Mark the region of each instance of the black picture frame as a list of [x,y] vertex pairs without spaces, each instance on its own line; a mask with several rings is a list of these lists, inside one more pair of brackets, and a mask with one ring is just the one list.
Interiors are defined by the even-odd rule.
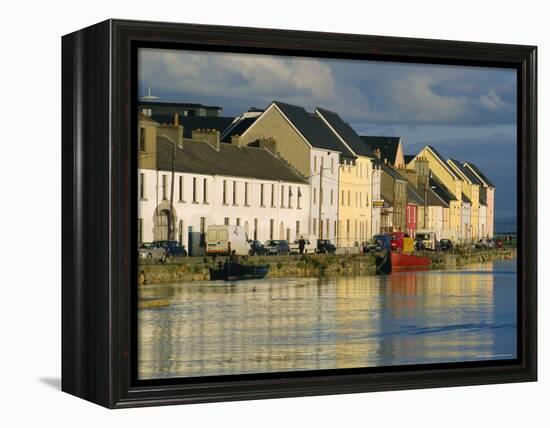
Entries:
[[[312,32],[119,20],[109,20],[62,37],[62,391],[110,408],[333,394],[500,383],[536,381],[537,377],[537,50],[535,46],[527,46]],[[513,361],[407,366],[379,369],[335,370],[304,372],[138,382],[136,378],[136,260],[135,256],[136,182],[135,130],[136,46],[156,46],[221,51],[282,54],[424,63],[495,66],[517,69],[518,80],[518,359]]]

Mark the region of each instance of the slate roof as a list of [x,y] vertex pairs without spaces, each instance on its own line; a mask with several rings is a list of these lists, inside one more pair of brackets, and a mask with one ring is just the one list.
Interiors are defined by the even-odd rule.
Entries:
[[475,175],[471,170],[465,167],[464,166],[460,161],[453,159],[449,159],[449,162],[453,164],[468,180],[474,184],[482,186],[483,184]]
[[496,187],[474,164],[470,162],[466,162],[464,165],[465,168],[469,168],[475,173],[490,187]]
[[313,147],[328,150],[340,152],[343,157],[354,159],[356,157],[338,138],[330,129],[321,118],[314,114],[308,112],[302,107],[289,104],[278,101],[272,103],[276,105]]
[[[221,175],[263,179],[275,181],[279,180],[307,184],[307,180],[290,167],[283,161],[264,148],[242,147],[230,144],[220,144],[220,150],[218,151],[206,142],[184,139],[182,146],[177,148],[176,154],[175,171],[181,172],[211,175]],[[173,143],[164,136],[158,136],[157,141],[157,166],[158,170],[170,171],[172,167],[172,157]]]
[[422,205],[422,207],[425,203],[424,198],[420,195],[418,191],[412,184],[413,183],[407,183],[407,203],[414,203],[418,205]]
[[221,138],[223,142],[231,143],[231,136],[239,135],[239,136],[243,134],[256,120],[258,116],[254,117],[244,117],[240,118],[232,124],[225,129]]
[[428,145],[426,147],[430,149],[434,154],[443,163],[445,167],[449,172],[455,179],[460,179],[456,173],[449,166],[446,162],[445,158],[432,146]]
[[388,164],[383,163],[381,164],[382,168],[382,171],[387,173],[389,175],[395,180],[399,180],[406,181],[406,178],[401,175],[390,166]]
[[376,157],[370,148],[348,123],[343,120],[337,113],[321,108],[317,107],[316,111],[328,122],[330,126],[351,149],[355,154],[367,157],[374,158]]
[[485,187],[480,187],[479,195],[479,199],[480,205],[487,205],[487,188]]
[[416,156],[414,155],[404,155],[404,160],[406,165],[410,163]]
[[407,191],[409,191],[409,188],[416,193],[420,199],[423,206],[424,204],[424,195],[426,195],[427,203],[428,206],[440,206],[447,207],[450,205],[445,201],[440,197],[439,197],[435,190],[429,187],[425,193],[423,188],[415,187],[410,181],[407,185]]
[[[232,123],[234,119],[233,117],[214,116],[179,116],[179,123],[184,129],[184,137],[191,138],[192,134],[192,130],[201,129],[216,129],[221,133]],[[174,115],[168,114],[153,114],[152,116],[158,123],[165,124],[172,124],[174,120]]]
[[381,153],[381,160],[387,159],[391,164],[395,164],[396,157],[399,144],[400,140],[400,137],[382,136],[361,136],[360,138],[368,145],[373,152],[377,149],[379,149]]
[[432,175],[429,179],[429,185],[436,195],[448,205],[449,205],[451,201],[456,200],[456,199],[447,187]]

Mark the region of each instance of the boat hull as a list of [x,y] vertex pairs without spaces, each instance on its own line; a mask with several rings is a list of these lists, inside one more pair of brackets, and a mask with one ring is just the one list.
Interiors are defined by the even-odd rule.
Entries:
[[406,253],[391,252],[391,264],[392,268],[402,269],[403,268],[416,268],[429,267],[431,263],[430,257],[405,254]]
[[251,266],[235,263],[231,263],[218,269],[210,268],[210,280],[238,280],[257,279],[261,279],[265,277],[269,271],[269,265],[261,266]]

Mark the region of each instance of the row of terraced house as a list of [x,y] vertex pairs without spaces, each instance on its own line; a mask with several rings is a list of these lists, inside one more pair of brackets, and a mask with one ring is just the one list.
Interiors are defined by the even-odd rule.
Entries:
[[438,237],[446,235],[458,242],[493,236],[494,186],[473,163],[444,159],[432,146],[427,146],[414,156],[405,156],[402,139],[397,137],[360,136],[336,113],[319,107],[311,113],[302,107],[275,101],[262,110],[253,108],[237,117],[220,116],[221,108],[196,104],[150,102],[141,101],[138,116],[139,171],[138,186],[138,241],[143,242],[176,238],[195,255],[201,254],[208,224],[242,225],[249,238],[264,241],[270,239],[330,239],[339,247],[356,247],[379,233],[390,231],[405,231],[413,236],[418,229],[432,229]]

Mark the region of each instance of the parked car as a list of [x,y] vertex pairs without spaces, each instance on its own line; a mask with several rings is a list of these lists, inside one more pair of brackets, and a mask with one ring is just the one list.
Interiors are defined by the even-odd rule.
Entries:
[[[316,252],[316,246],[308,239],[304,239],[305,243],[304,252],[304,254],[312,254]],[[299,239],[296,240],[290,244],[290,250],[291,254],[298,254],[300,253],[299,246]]]
[[266,255],[267,253],[266,249],[262,243],[260,241],[256,240],[250,240],[248,241],[250,246],[249,255],[253,256],[256,255]]
[[439,246],[441,251],[451,251],[451,253],[454,249],[454,246],[452,241],[449,239],[441,239],[439,242]]
[[177,241],[173,240],[164,240],[162,241],[156,241],[152,244],[154,244],[165,249],[166,255],[171,257],[175,256],[179,256],[186,257],[187,255],[187,251],[184,246]]
[[264,247],[268,255],[286,255],[290,254],[290,247],[287,240],[269,240],[264,243]]
[[317,252],[323,254],[335,254],[336,250],[336,248],[333,243],[329,240],[323,239],[318,239],[317,242]]
[[475,248],[482,249],[490,249],[495,247],[495,245],[496,245],[494,240],[489,238],[482,238],[484,239],[480,239],[476,244],[475,242]]
[[503,243],[502,239],[498,238],[494,238],[493,240],[495,244],[495,247],[498,248],[503,248]]
[[165,256],[166,252],[165,248],[156,244],[157,243],[143,243],[139,246],[138,250],[138,254],[140,258],[156,259],[160,259]]
[[423,245],[424,249],[429,250],[436,250],[436,241],[437,243],[436,235],[434,231],[429,229],[417,229],[415,236],[415,240],[421,240]]

